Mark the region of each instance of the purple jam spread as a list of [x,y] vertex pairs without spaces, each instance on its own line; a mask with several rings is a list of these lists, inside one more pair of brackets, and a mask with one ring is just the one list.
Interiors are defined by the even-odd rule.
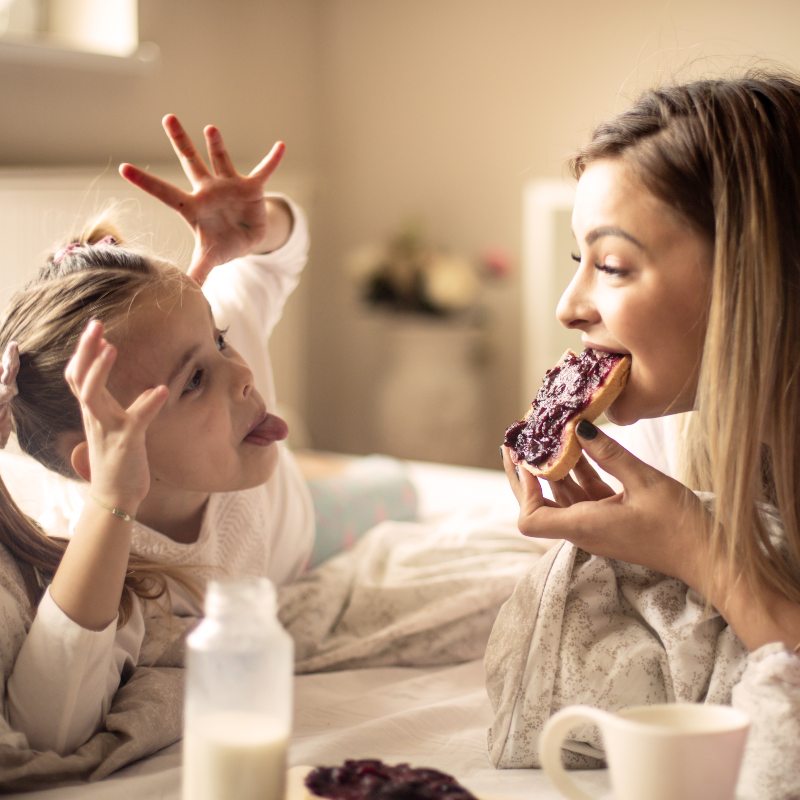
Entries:
[[557,364],[546,372],[543,382],[533,403],[529,418],[514,423],[505,431],[504,444],[514,450],[518,458],[537,468],[541,467],[559,452],[566,423],[588,405],[598,388],[602,386],[612,368],[623,357],[617,354],[587,349],[579,355],[570,352]]
[[339,800],[422,800],[443,798],[447,800],[477,800],[474,795],[465,789],[450,775],[430,768],[413,768],[404,763],[392,766],[375,759],[346,760],[343,765],[335,767],[317,767],[305,778],[305,785],[313,793],[321,797]]

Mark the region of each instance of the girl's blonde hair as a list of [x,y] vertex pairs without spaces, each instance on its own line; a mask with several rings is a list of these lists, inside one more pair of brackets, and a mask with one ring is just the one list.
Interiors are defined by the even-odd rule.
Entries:
[[[627,112],[600,126],[570,164],[577,178],[592,161],[604,158],[620,158],[649,191],[680,214],[690,227],[714,244],[713,271],[708,322],[694,414],[685,441],[685,479],[694,488],[713,491],[716,504],[710,531],[713,555],[726,559],[728,577],[744,579],[752,590],[765,585],[800,603],[800,387],[798,381],[800,330],[800,106],[800,81],[787,74],[754,72],[737,79],[704,80],[646,92]],[[775,505],[785,532],[785,546],[775,542],[761,512],[764,503]]]
[[[64,435],[84,431],[79,403],[70,390],[63,374],[87,323],[93,318],[110,325],[124,316],[139,293],[172,282],[181,286],[181,272],[166,262],[122,246],[119,232],[103,218],[50,256],[36,278],[13,296],[0,322],[0,353],[10,341],[17,341],[21,363],[17,380],[18,393],[10,407],[19,447],[48,468],[68,477],[74,477],[64,443]],[[0,480],[0,541],[15,557],[26,581],[32,603],[41,595],[41,584],[53,576],[68,542],[47,535],[18,509]],[[154,563],[132,555],[121,600],[119,625],[124,624],[132,609],[132,594],[144,599],[158,599],[167,592],[167,578],[173,578],[195,595],[199,591],[184,570]]]

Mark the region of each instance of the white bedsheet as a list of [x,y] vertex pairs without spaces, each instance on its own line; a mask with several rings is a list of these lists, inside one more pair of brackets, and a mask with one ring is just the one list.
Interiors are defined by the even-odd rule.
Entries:
[[[511,800],[554,800],[560,796],[539,770],[494,770],[487,757],[486,732],[493,716],[485,689],[482,660],[453,666],[433,668],[378,668],[305,675],[296,677],[294,731],[289,754],[291,765],[337,764],[347,758],[379,758],[390,763],[406,762],[449,772],[481,797]],[[413,463],[409,465],[419,493],[420,516],[426,520],[506,516],[512,525],[518,509],[502,472]],[[100,782],[11,795],[29,800],[180,800],[180,747],[179,743]],[[610,798],[605,771],[579,773],[577,780],[597,798]]]
[[[336,764],[347,758],[378,757],[390,763],[408,762],[414,765],[435,767],[455,775],[465,786],[482,797],[500,800],[553,800],[560,797],[540,770],[494,770],[486,756],[485,733],[492,716],[484,688],[483,662],[477,661],[450,667],[433,669],[387,668],[348,671],[301,676],[296,679],[295,727],[290,752],[290,764]],[[100,783],[14,795],[29,800],[130,800],[142,798],[180,800],[180,745],[176,745],[148,759],[124,769]],[[605,799],[610,797],[605,770],[576,773],[576,780],[593,795]]]

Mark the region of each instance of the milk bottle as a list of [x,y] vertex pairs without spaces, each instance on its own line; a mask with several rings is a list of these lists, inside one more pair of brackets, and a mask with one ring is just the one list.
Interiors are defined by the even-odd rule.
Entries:
[[286,761],[292,706],[293,643],[277,620],[275,590],[266,578],[210,581],[205,600],[205,618],[187,639],[183,758],[183,800],[283,800],[287,765]]

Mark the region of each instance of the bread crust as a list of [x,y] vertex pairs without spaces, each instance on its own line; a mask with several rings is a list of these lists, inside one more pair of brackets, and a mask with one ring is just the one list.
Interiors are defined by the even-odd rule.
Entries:
[[[591,422],[604,413],[619,395],[625,386],[629,375],[631,359],[629,355],[624,355],[612,366],[603,384],[595,392],[589,404],[569,420],[565,425],[560,447],[556,455],[539,467],[530,464],[522,458],[517,464],[535,476],[551,481],[556,481],[566,477],[579,460],[582,450],[577,434],[576,429],[581,420],[585,419]],[[568,349],[562,356],[559,363],[569,356],[576,355]],[[524,417],[529,419],[533,412],[533,406]]]

